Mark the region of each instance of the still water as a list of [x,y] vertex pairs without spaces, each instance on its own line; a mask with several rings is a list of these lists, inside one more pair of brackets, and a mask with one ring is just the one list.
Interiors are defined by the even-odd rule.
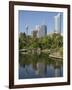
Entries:
[[63,60],[51,58],[47,55],[49,54],[42,53],[40,54],[20,54],[19,57],[19,79],[25,79],[29,78],[27,79],[32,78],[43,78],[48,77],[46,78],[53,77],[62,77],[63,75]]

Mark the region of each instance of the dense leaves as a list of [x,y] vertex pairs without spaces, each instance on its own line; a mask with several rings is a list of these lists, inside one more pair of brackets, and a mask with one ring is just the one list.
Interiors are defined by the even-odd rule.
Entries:
[[54,34],[56,33],[49,35],[48,35],[44,37],[39,38],[30,36],[26,36],[26,34],[24,33],[20,33],[19,36],[19,49],[25,48],[29,49],[27,48],[38,48],[45,49],[49,49],[62,48],[63,46],[63,36],[62,36],[59,34]]

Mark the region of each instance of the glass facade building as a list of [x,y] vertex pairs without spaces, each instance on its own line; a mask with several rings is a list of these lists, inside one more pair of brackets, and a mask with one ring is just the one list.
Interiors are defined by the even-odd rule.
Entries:
[[54,17],[54,22],[55,20],[54,25],[55,23],[54,28],[54,32],[57,33],[61,34],[61,14],[59,13],[55,16]]
[[47,35],[47,26],[45,25],[40,25],[42,26],[38,26],[37,29],[38,30],[37,37],[43,37]]

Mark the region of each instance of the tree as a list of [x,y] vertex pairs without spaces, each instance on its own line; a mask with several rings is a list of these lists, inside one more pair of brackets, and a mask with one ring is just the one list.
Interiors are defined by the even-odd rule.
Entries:
[[24,33],[20,33],[19,38],[19,48],[21,49],[26,46],[27,42],[26,38],[26,34]]

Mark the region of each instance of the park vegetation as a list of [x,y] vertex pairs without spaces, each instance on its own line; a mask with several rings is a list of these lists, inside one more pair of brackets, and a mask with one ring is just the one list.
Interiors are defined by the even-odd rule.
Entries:
[[39,48],[44,51],[45,49],[45,51],[50,50],[54,50],[55,52],[59,52],[62,57],[63,55],[63,36],[59,34],[54,33],[50,35],[47,35],[43,37],[39,37],[41,38],[34,37],[30,35],[26,35],[25,33],[20,33],[19,36],[19,49],[34,49],[35,47],[35,49]]

